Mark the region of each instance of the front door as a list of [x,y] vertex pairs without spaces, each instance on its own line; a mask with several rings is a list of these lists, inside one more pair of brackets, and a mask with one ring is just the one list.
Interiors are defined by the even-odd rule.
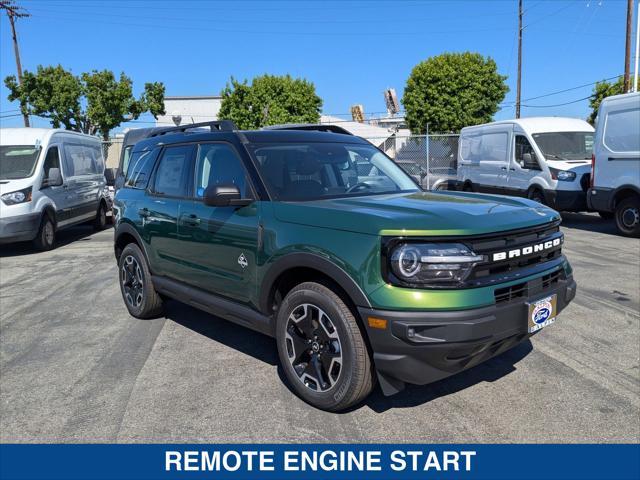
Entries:
[[243,198],[256,198],[240,156],[231,144],[223,143],[204,143],[197,146],[192,198],[181,202],[178,224],[178,235],[182,246],[181,257],[188,269],[188,277],[183,279],[195,287],[244,303],[249,303],[255,293],[256,269],[256,260],[258,244],[259,212],[259,201],[244,207],[211,207],[203,203],[204,193],[207,187],[218,184],[236,184]]
[[[46,153],[45,160],[43,166],[43,177],[41,189],[42,193],[51,199],[56,210],[56,220],[59,224],[69,218],[71,212],[68,187],[66,183],[66,177],[67,173],[63,167],[60,159],[61,147],[59,144],[50,145]],[[51,169],[58,169],[63,180],[63,185],[49,185],[49,174]]]
[[509,166],[508,189],[505,193],[516,196],[526,196],[532,180],[534,177],[540,174],[540,168],[531,168],[532,163],[525,165],[525,156],[529,155],[534,164],[539,165],[539,161],[533,147],[525,135],[521,134],[514,134],[514,146],[511,161]]

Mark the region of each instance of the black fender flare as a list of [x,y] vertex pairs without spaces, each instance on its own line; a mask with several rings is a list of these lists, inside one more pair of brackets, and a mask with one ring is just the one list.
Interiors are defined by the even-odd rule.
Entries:
[[273,286],[280,275],[291,268],[302,267],[314,269],[328,276],[345,291],[353,303],[357,306],[371,308],[371,304],[363,291],[353,278],[340,267],[330,260],[322,256],[311,253],[291,253],[280,257],[268,270],[264,276],[260,288],[259,307],[262,312],[268,312],[268,305],[269,299]]
[[128,234],[132,236],[136,241],[142,252],[149,268],[151,271],[151,266],[149,260],[146,250],[145,243],[139,233],[134,226],[128,223],[120,223],[116,228],[114,236],[114,255],[116,255],[116,259],[118,259],[117,254],[117,248],[116,248],[119,238],[124,234]]
[[55,228],[57,228],[57,218],[56,211],[53,205],[49,203],[44,206],[41,213],[39,226],[41,225],[45,215],[49,216],[53,222]]

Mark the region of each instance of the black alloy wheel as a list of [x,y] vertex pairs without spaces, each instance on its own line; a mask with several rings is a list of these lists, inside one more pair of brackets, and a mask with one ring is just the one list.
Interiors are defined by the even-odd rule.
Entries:
[[121,281],[124,294],[125,300],[132,308],[139,308],[144,300],[144,278],[139,264],[133,255],[127,255],[122,263],[121,270]]
[[151,279],[151,275],[147,265],[145,256],[136,244],[130,243],[123,250],[119,258],[119,281],[124,302],[130,314],[134,317],[144,319],[157,317],[162,313],[163,307],[162,299],[155,290]]

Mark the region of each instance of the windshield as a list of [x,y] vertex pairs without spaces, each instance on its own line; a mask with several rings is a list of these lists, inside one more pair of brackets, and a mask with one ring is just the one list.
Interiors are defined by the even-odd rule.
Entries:
[[37,160],[40,148],[33,145],[20,146],[13,145],[9,146],[0,146],[0,180],[7,180],[28,178],[33,174]]
[[554,132],[552,133],[540,133],[532,135],[534,140],[547,160],[582,160],[591,159],[593,147],[593,132]]
[[319,199],[417,191],[418,188],[411,178],[389,158],[373,146],[361,144],[326,143],[291,143],[287,144],[253,144],[251,149],[261,168],[261,173],[272,196],[280,200],[314,200]]

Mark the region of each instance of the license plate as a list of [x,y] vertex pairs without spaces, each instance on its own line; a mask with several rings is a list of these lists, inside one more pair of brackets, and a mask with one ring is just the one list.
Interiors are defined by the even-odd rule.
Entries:
[[557,313],[557,297],[555,294],[528,304],[528,332],[533,333],[553,323],[555,320]]

